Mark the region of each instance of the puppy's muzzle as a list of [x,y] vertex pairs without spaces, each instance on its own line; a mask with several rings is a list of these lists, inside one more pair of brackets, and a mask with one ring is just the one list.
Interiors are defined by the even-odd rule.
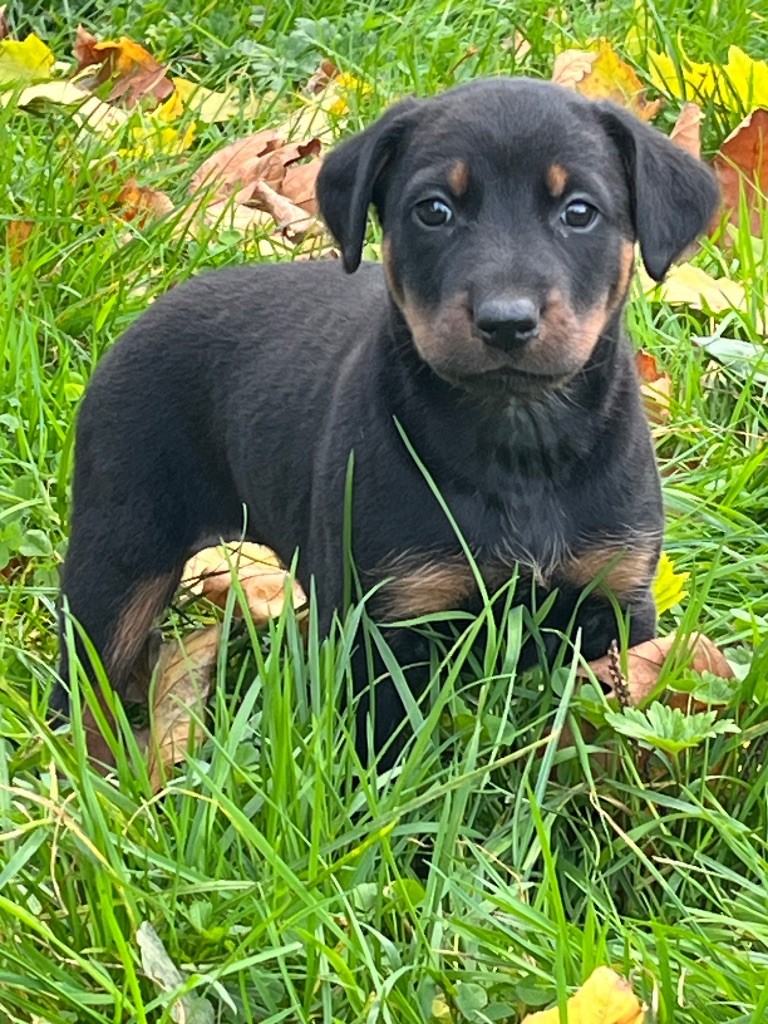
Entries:
[[520,350],[530,341],[538,335],[540,327],[540,311],[538,305],[530,298],[521,296],[513,297],[496,296],[483,299],[474,311],[474,325],[485,343],[494,348],[510,353]]

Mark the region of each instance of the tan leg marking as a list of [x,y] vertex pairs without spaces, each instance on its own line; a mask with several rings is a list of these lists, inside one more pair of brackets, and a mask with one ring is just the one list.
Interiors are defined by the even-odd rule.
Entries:
[[559,566],[556,574],[558,578],[575,587],[584,588],[597,580],[596,590],[601,593],[610,593],[621,599],[647,588],[653,577],[658,557],[657,549],[641,545],[633,549],[612,544],[589,549]]
[[392,577],[377,596],[377,605],[381,614],[388,620],[414,617],[447,610],[457,609],[475,592],[476,584],[471,568],[462,554],[442,560],[434,559],[415,565],[413,556],[407,556],[393,563],[389,571],[379,571],[375,574],[380,578]]
[[151,626],[170,598],[175,584],[174,578],[168,573],[139,583],[134,589],[120,616],[115,633],[107,649],[106,664],[116,688],[127,677],[148,638]]

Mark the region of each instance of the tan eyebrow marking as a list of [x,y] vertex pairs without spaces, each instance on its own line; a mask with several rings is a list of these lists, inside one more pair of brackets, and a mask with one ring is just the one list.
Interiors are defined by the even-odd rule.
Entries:
[[448,183],[453,193],[458,197],[462,196],[467,190],[469,183],[469,169],[464,161],[458,160],[451,169],[448,175]]
[[568,173],[562,165],[555,163],[548,168],[546,175],[546,182],[549,193],[554,198],[558,198],[563,195],[568,179]]

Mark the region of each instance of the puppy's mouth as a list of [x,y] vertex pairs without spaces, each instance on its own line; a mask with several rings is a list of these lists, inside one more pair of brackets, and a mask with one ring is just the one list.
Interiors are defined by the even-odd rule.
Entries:
[[502,392],[507,394],[518,395],[522,397],[540,395],[561,389],[573,379],[578,370],[553,374],[542,374],[509,367],[502,367],[475,374],[462,375],[455,378],[454,383],[470,391],[485,394],[498,394]]

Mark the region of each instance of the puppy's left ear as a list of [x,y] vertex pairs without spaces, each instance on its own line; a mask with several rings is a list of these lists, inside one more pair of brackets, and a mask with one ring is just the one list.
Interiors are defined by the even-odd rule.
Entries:
[[598,103],[599,116],[605,130],[620,152],[630,192],[632,217],[644,264],[651,277],[658,281],[662,280],[673,262],[711,221],[719,202],[719,190],[714,175],[706,165],[692,156],[657,130],[646,125],[631,113],[609,102]]
[[395,154],[404,137],[414,112],[420,105],[417,100],[407,99],[398,103],[370,127],[341,144],[325,159],[317,180],[316,188],[321,214],[342,251],[343,264],[346,271],[352,273],[360,264],[366,229],[368,207],[374,202],[381,207],[382,197],[376,194],[376,186],[386,166]]

